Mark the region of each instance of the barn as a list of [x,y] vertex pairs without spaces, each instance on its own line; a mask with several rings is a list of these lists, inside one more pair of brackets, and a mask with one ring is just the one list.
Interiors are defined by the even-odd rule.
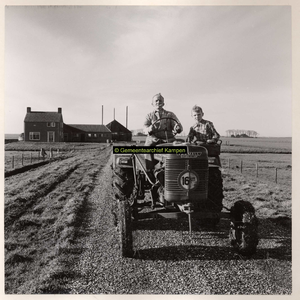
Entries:
[[112,134],[110,130],[104,125],[100,125],[78,124],[64,124],[64,141],[67,142],[106,142],[112,140]]
[[114,120],[105,126],[111,131],[112,135],[112,140],[115,141],[132,141],[132,132],[129,130],[116,120]]

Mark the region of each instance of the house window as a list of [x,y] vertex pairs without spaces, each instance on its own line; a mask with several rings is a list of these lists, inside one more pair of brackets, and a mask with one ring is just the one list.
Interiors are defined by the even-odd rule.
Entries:
[[97,134],[94,134],[95,139],[97,136]]
[[88,137],[92,137],[92,134],[90,133],[88,133]]
[[40,132],[29,132],[29,140],[40,140]]
[[47,127],[55,127],[55,122],[47,122]]

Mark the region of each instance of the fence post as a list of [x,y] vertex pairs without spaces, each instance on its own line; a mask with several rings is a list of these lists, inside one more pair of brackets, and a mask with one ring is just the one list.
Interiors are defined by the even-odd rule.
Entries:
[[32,165],[32,153],[30,153],[30,162]]
[[53,156],[53,152],[51,147],[50,149],[50,158],[51,160]]
[[256,163],[256,176],[258,179],[258,163]]
[[21,157],[22,167],[24,165],[23,160],[23,152]]
[[275,168],[275,183],[277,183],[277,168]]
[[242,159],[240,162],[240,168],[242,174],[243,163]]
[[40,151],[38,151],[38,162],[40,159]]
[[12,156],[12,169],[14,169],[14,156]]

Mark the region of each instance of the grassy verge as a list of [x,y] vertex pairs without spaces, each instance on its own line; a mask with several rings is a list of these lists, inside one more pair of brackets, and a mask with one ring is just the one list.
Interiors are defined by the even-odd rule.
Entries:
[[242,174],[234,170],[225,169],[223,170],[224,200],[224,205],[229,208],[235,201],[242,200],[246,200],[252,203],[256,211],[257,217],[265,219],[269,219],[286,227],[291,227],[292,207],[292,203],[291,186],[286,184],[278,184],[264,180],[260,180],[254,177]]

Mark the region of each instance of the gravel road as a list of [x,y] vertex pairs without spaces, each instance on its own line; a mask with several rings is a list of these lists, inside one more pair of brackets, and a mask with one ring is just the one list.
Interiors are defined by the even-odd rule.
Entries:
[[216,229],[194,228],[193,235],[189,235],[187,219],[171,220],[149,220],[139,221],[135,227],[134,236],[134,244],[136,251],[136,258],[122,258],[120,254],[117,205],[114,199],[111,184],[112,179],[111,162],[111,157],[107,164],[99,175],[98,184],[88,202],[85,214],[85,222],[78,238],[78,242],[84,249],[77,262],[72,266],[73,272],[78,275],[73,278],[66,287],[72,294],[174,294],[197,295],[201,294],[234,295],[264,295],[291,294],[292,290],[291,257],[291,233],[289,229],[279,226],[267,219],[259,219],[260,224],[259,229],[260,241],[257,253],[249,259],[244,258],[232,252],[228,240],[228,230],[229,224],[227,220],[222,220]]

